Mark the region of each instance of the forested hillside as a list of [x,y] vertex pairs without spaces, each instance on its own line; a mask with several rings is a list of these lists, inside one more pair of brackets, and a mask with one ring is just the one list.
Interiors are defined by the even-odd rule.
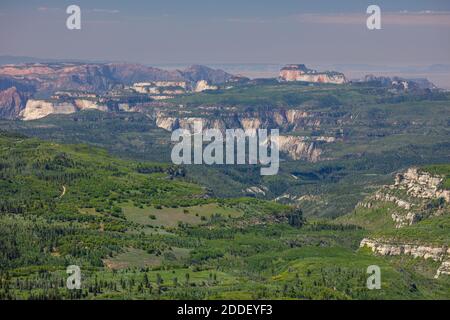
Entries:
[[[224,200],[211,198],[204,188],[185,181],[184,168],[169,165],[125,161],[109,156],[105,151],[84,145],[64,145],[27,138],[16,134],[0,133],[0,297],[4,299],[115,298],[169,299],[186,298],[210,299],[223,298],[265,299],[270,298],[339,299],[374,298],[448,298],[448,278],[433,279],[431,272],[435,265],[431,262],[411,259],[405,267],[403,257],[379,257],[358,248],[361,240],[367,233],[363,227],[323,220],[305,220],[300,209],[262,200],[242,198]],[[374,263],[383,269],[383,290],[370,291],[366,287],[366,268]],[[67,290],[66,285],[66,267],[78,264],[82,273],[82,290]]]

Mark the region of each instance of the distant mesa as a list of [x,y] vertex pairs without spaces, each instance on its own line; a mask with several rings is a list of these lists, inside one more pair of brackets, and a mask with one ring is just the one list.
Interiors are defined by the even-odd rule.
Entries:
[[304,82],[319,83],[342,84],[347,83],[347,79],[345,78],[344,74],[338,72],[332,71],[320,72],[308,68],[303,64],[289,64],[282,68],[280,72],[279,79],[280,81],[291,82],[295,81]]

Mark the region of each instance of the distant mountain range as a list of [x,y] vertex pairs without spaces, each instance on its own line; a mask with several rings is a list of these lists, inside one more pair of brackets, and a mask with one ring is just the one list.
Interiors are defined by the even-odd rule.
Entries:
[[237,77],[222,70],[218,70],[199,65],[194,65],[184,70],[177,70],[169,71],[137,64],[117,63],[109,63],[103,64],[95,63],[66,63],[58,62],[50,63],[46,63],[31,63],[11,65],[4,65],[0,67],[0,89],[4,89],[13,86],[21,86],[34,87],[35,91],[73,90],[98,91],[104,91],[112,89],[115,85],[130,85],[137,82],[152,81],[180,81],[195,82],[204,80],[212,84],[222,84]]
[[[201,65],[195,64],[183,69],[170,70],[166,70],[141,64],[115,62],[101,61],[92,61],[68,59],[64,60],[60,59],[48,59],[20,56],[0,56],[0,66],[13,65],[25,65],[20,69],[31,68],[35,68],[35,72],[26,71],[22,74],[16,70],[12,72],[5,72],[6,68],[1,68],[0,76],[26,76],[29,78],[31,74],[42,75],[43,69],[37,70],[35,64],[42,64],[54,70],[47,69],[43,72],[51,77],[57,78],[60,76],[77,73],[87,73],[91,72],[93,76],[102,76],[115,83],[131,84],[136,82],[145,81],[165,81],[163,80],[196,82],[201,80],[205,80],[212,84],[220,84],[228,81],[235,77],[235,76],[220,69],[214,69]],[[102,87],[97,89],[103,90],[105,88]]]
[[[65,61],[51,59],[41,59],[29,57],[0,56],[0,118],[15,119],[25,107],[29,99],[45,100],[54,97],[57,91],[78,91],[90,93],[100,97],[111,94],[117,98],[118,94],[124,98],[130,99],[130,87],[136,84],[147,86],[149,82],[174,82],[170,84],[163,84],[167,87],[159,97],[142,96],[138,94],[134,97],[139,100],[145,98],[149,101],[165,99],[178,91],[173,88],[183,82],[183,87],[196,88],[200,82],[203,89],[214,88],[229,83],[250,83],[248,78],[232,74],[221,69],[216,69],[201,65],[193,65],[183,69],[177,69],[167,70],[140,64],[109,62]],[[272,77],[272,81],[297,81],[316,83],[326,83],[343,84],[347,82],[345,75],[336,71],[318,72],[304,66],[295,64],[282,67],[279,78]],[[395,90],[411,90],[436,89],[433,83],[421,77],[412,80],[404,77],[387,77],[377,75],[353,82],[370,82],[375,85],[389,88]],[[438,65],[432,68],[437,69]]]
[[183,70],[165,70],[138,64],[118,63],[57,62],[28,62],[17,64],[11,64],[0,66],[0,118],[16,118],[25,105],[29,97],[48,98],[56,92],[60,90],[93,92],[91,93],[102,94],[112,90],[120,90],[127,86],[140,82],[167,81],[181,81],[193,86],[198,82],[204,81],[204,85],[216,85],[245,78],[235,76],[222,70],[214,69],[199,65],[193,65]]

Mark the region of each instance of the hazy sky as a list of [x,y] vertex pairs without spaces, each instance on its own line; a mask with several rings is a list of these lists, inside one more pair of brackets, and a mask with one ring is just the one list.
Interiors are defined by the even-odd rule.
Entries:
[[[444,63],[450,64],[450,0],[328,0],[297,1],[239,0],[208,0],[88,1],[76,1],[0,0],[0,55],[15,55],[51,58],[132,61],[151,64],[172,63],[283,63],[334,64],[418,65]],[[370,31],[366,28],[366,10],[369,4],[378,4],[382,10],[382,30]],[[65,22],[68,16],[65,11],[69,4],[78,4],[82,11],[82,30],[66,30]]]

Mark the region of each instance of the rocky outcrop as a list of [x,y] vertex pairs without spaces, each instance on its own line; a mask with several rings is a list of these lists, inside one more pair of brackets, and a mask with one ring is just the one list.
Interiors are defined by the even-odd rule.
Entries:
[[239,121],[241,126],[244,130],[253,129],[259,129],[262,127],[262,123],[261,119],[257,118],[258,117],[252,118],[254,117],[250,118],[244,117],[246,118],[239,118]]
[[[344,115],[339,119],[327,116],[320,112],[312,111],[305,111],[293,109],[276,109],[268,111],[253,111],[238,113],[231,107],[204,106],[200,106],[198,111],[204,111],[204,116],[202,116],[204,123],[204,127],[211,128],[239,128],[248,129],[271,128],[277,128],[283,131],[288,132],[298,129],[310,130],[319,128],[323,123],[327,125],[338,125],[349,119]],[[173,110],[168,111],[166,108],[159,108],[150,115],[167,130],[172,130],[178,128],[173,126],[178,123],[173,119],[179,119],[183,118],[183,109]],[[336,137],[323,136],[314,138],[320,141],[329,143],[335,141]],[[221,112],[220,118],[214,115],[217,110]]]
[[274,199],[274,201],[280,202],[278,201],[288,200],[288,202],[293,203],[291,202],[296,202],[300,204],[303,202],[316,202],[320,201],[320,196],[316,195],[301,195],[303,196],[288,194],[290,193],[287,193],[283,194]]
[[316,147],[315,143],[306,141],[304,137],[290,136],[279,136],[277,140],[278,145],[280,151],[286,153],[294,160],[304,160],[310,162],[315,162],[319,161],[322,150]]
[[259,195],[265,196],[268,189],[266,187],[260,186],[262,187],[253,186],[243,190],[243,191],[250,194]]
[[[224,133],[227,128],[232,129],[242,129],[246,130],[268,128],[275,121],[278,126],[283,126],[288,127],[295,124],[291,122],[298,121],[304,123],[305,117],[309,117],[308,113],[297,112],[294,110],[285,112],[276,111],[266,114],[261,117],[246,115],[241,116],[234,114],[217,119],[193,117],[183,117],[167,116],[165,112],[157,112],[155,116],[155,122],[157,126],[166,130],[171,131],[179,128],[188,130],[192,133],[195,121],[202,122],[203,129],[217,129]],[[320,136],[314,137],[283,135],[278,136],[278,145],[281,152],[287,154],[292,160],[302,160],[310,162],[318,162],[322,153],[321,145],[328,143],[332,143],[336,141],[335,137]]]
[[437,269],[436,278],[443,274],[449,274],[450,260],[448,260],[450,253],[450,248],[447,246],[435,247],[426,245],[408,244],[403,244],[393,243],[386,241],[377,240],[365,238],[361,241],[360,246],[361,248],[366,247],[371,249],[374,253],[385,256],[408,255],[415,257],[413,258],[431,259],[442,263],[438,270]]
[[179,128],[179,123],[178,118],[174,117],[156,117],[156,125],[160,128],[164,129],[168,131],[172,131],[178,128]]
[[107,111],[109,110],[107,106],[102,104],[95,100],[83,99],[75,99],[70,101],[66,101],[62,102],[49,100],[39,100],[29,99],[25,107],[20,113],[20,118],[25,121],[34,120],[38,119],[43,118],[51,114],[69,114],[74,113],[81,110],[92,109],[103,111]]
[[280,80],[289,82],[293,81],[297,81],[317,83],[345,84],[347,81],[345,77],[342,73],[332,71],[326,72],[320,72],[313,70],[309,69],[303,64],[298,65],[293,63],[292,65],[288,65],[282,68],[280,72]]
[[194,92],[202,92],[208,90],[217,90],[218,88],[218,86],[213,85],[209,85],[207,81],[205,80],[199,80],[195,85]]
[[391,217],[395,223],[396,228],[401,228],[418,222],[423,219],[448,213],[448,208],[438,206],[435,208],[429,207],[430,201],[441,199],[448,204],[450,201],[450,191],[441,189],[440,186],[444,178],[440,176],[434,176],[429,173],[417,168],[410,168],[404,172],[396,175],[394,184],[384,186],[373,195],[357,205],[366,208],[371,208],[376,206],[380,203],[388,202],[394,204],[395,208],[391,212]]
[[108,112],[108,107],[105,105],[99,103],[98,101],[89,99],[75,99],[74,102],[75,107],[79,110],[93,109],[106,112],[107,110]]
[[440,189],[439,187],[443,180],[443,177],[438,176],[434,176],[429,173],[424,171],[417,168],[409,168],[405,173],[401,174],[397,174],[395,178],[395,185],[390,188],[392,189],[397,188],[405,191],[409,195],[416,198],[429,199],[444,198],[446,202],[450,202],[450,191]]
[[23,120],[32,120],[39,119],[45,117],[50,114],[68,114],[73,113],[77,111],[76,107],[73,104],[64,102],[62,103],[54,103],[50,101],[40,100],[33,100],[29,99],[27,103],[25,109],[19,114]]
[[179,95],[184,94],[191,90],[191,85],[184,81],[156,81],[152,82],[143,82],[135,83],[129,88],[133,91],[140,94],[146,94],[150,98],[154,100],[162,100],[171,97]]
[[370,248],[373,252],[382,255],[399,255],[401,254],[410,255],[416,258],[431,259],[435,261],[442,261],[446,256],[450,254],[450,249],[446,246],[438,247],[434,247],[425,245],[407,244],[395,244],[388,242],[382,242],[382,241],[365,238],[360,242],[360,247],[366,247]]
[[0,118],[9,119],[16,119],[25,106],[27,98],[23,94],[18,91],[16,87],[12,87],[2,91],[0,91]]

